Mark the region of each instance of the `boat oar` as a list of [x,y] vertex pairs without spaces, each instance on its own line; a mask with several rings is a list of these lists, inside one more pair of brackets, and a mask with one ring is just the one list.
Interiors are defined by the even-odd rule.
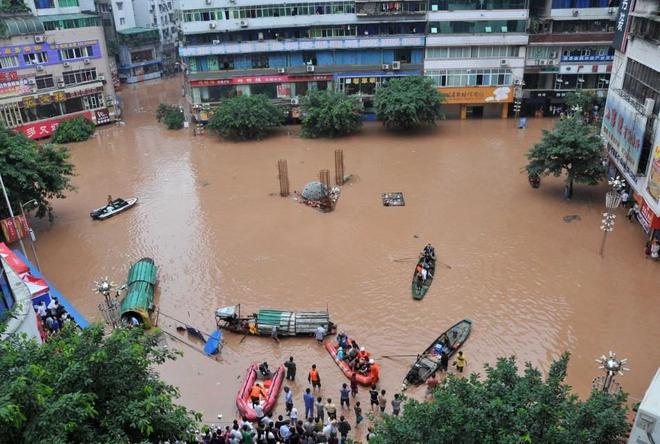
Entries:
[[415,354],[400,354],[398,355],[383,355],[379,358],[384,358],[391,359],[399,357],[416,357],[419,355]]

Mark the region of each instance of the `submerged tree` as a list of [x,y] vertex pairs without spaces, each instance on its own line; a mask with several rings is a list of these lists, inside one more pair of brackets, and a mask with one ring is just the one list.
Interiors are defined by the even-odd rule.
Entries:
[[[74,165],[69,162],[69,152],[65,147],[55,146],[49,144],[41,145],[23,135],[4,128],[0,128],[0,171],[10,199],[15,214],[20,214],[20,204],[35,199],[38,205],[36,214],[39,218],[48,215],[52,220],[52,207],[50,201],[56,198],[65,198],[65,192],[75,190],[70,180],[74,173]],[[8,217],[9,213],[6,207],[0,204],[0,216]]]
[[481,379],[476,373],[467,378],[462,378],[451,375],[441,382],[430,402],[406,401],[401,417],[385,416],[376,426],[376,437],[371,441],[377,444],[418,443],[539,443],[552,443],[611,444],[620,443],[628,429],[626,414],[626,395],[621,393],[609,394],[595,390],[585,402],[570,392],[572,388],[565,383],[569,354],[565,353],[559,360],[553,362],[547,376],[544,380],[541,373],[528,362],[520,375],[515,358],[499,358],[495,366],[485,365],[485,378]]
[[42,345],[24,337],[13,335],[0,343],[0,430],[0,443],[38,442],[45,443],[77,443],[162,442],[166,440],[187,438],[200,416],[172,402],[178,395],[177,389],[160,380],[152,367],[174,357],[173,352],[159,346],[157,337],[140,329],[117,329],[105,337],[100,324],[82,330],[69,326]]
[[362,107],[360,103],[340,92],[322,91],[310,91],[303,99],[302,136],[311,138],[324,137],[340,137],[354,132],[360,129],[362,125]]
[[602,163],[604,154],[602,142],[594,127],[583,122],[579,116],[570,116],[559,121],[554,129],[550,131],[544,129],[541,141],[531,148],[527,154],[529,162],[525,168],[529,176],[546,176],[551,175],[558,177],[566,172],[566,180],[565,197],[571,199],[573,192],[573,182],[595,185],[605,176],[605,168]]
[[178,106],[174,106],[162,103],[158,107],[156,113],[156,117],[159,122],[163,122],[168,129],[179,129],[183,128],[185,119],[183,109]]
[[378,119],[382,121],[386,128],[404,130],[415,129],[432,125],[441,117],[440,106],[444,99],[443,95],[438,92],[430,78],[421,76],[407,76],[388,80],[386,84],[376,91],[374,102]]
[[242,95],[221,100],[220,104],[214,111],[208,126],[216,131],[224,138],[242,140],[260,139],[264,137],[271,131],[282,124],[285,118],[285,111],[280,107],[276,105],[263,95],[256,95],[250,96]]
[[95,125],[92,121],[81,116],[66,120],[59,123],[56,130],[53,135],[51,141],[54,143],[62,144],[67,143],[84,141],[89,139],[95,131]]

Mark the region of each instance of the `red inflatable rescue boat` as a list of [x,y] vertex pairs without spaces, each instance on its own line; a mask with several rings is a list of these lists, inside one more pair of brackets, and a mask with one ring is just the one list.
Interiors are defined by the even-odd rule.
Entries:
[[277,399],[285,374],[285,368],[282,364],[269,378],[259,379],[259,364],[255,363],[248,368],[246,378],[240,388],[236,398],[236,405],[241,416],[252,422],[257,420],[256,412],[254,410],[250,395],[251,390],[256,383],[260,383],[264,389],[265,395],[261,402],[264,414],[268,414],[275,406]]
[[[330,354],[333,358],[335,362],[350,381],[354,372],[346,361],[342,360],[341,361],[336,358],[336,354],[339,346],[336,341],[329,340],[324,343],[325,347]],[[366,375],[356,372],[356,378],[359,384],[367,386],[370,386],[378,382],[378,377],[374,378],[371,373]],[[351,343],[351,339],[347,337],[347,343],[350,344]]]

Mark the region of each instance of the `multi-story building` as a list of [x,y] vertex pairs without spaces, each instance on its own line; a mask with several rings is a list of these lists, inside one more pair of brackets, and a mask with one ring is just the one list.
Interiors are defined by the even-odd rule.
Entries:
[[618,10],[619,0],[531,0],[530,11],[530,34],[526,60],[523,97],[526,112],[542,112],[547,115],[558,114],[558,110],[563,106],[566,94],[577,90],[590,91],[601,97],[606,96],[615,51],[611,47],[614,34],[615,18]]
[[206,110],[224,97],[239,94],[265,94],[275,100],[292,104],[294,118],[299,97],[311,89],[335,89],[361,98],[369,112],[374,91],[391,76],[422,75],[426,25],[427,0],[400,1],[396,2],[351,0],[278,2],[270,0],[248,0],[237,3],[233,0],[180,0],[179,17],[183,38],[179,51],[187,71],[185,89],[194,117],[206,120]]
[[53,0],[30,0],[27,6],[16,4],[0,18],[1,26],[6,30],[0,40],[0,122],[35,139],[47,137],[52,134],[61,120],[82,115],[100,124],[109,122],[117,117],[121,111],[116,104],[115,93],[110,77],[105,41],[99,17],[93,13],[94,5],[91,0]]
[[103,20],[103,24],[106,34],[106,38],[110,44],[109,50],[117,59],[118,63],[119,79],[127,84],[161,77],[162,71],[173,72],[177,58],[176,45],[178,30],[176,26],[172,0],[97,0],[96,7]]
[[658,120],[660,109],[660,10],[658,0],[622,0],[616,23],[614,46],[616,51],[612,76],[604,112],[601,134],[606,142],[610,163],[610,175],[620,175],[624,177],[632,190],[633,198],[640,208],[636,218],[648,236],[660,239],[660,131]]
[[425,75],[432,78],[440,91],[445,94],[445,104],[442,111],[449,117],[507,117],[510,105],[513,101],[516,88],[523,79],[526,48],[528,41],[527,31],[528,15],[527,0],[430,0],[424,65]]

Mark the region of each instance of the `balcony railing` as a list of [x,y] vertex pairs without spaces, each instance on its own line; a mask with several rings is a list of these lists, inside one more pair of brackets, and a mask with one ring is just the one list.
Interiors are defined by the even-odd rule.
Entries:
[[281,52],[315,50],[332,49],[392,48],[405,47],[424,47],[426,37],[417,35],[404,35],[402,36],[378,36],[325,38],[282,40],[272,40],[256,42],[226,43],[214,45],[198,45],[179,48],[179,55],[183,57],[266,52]]
[[584,33],[559,33],[537,34],[529,34],[529,43],[563,43],[586,42],[604,42],[611,43],[614,38],[614,32],[586,32]]

